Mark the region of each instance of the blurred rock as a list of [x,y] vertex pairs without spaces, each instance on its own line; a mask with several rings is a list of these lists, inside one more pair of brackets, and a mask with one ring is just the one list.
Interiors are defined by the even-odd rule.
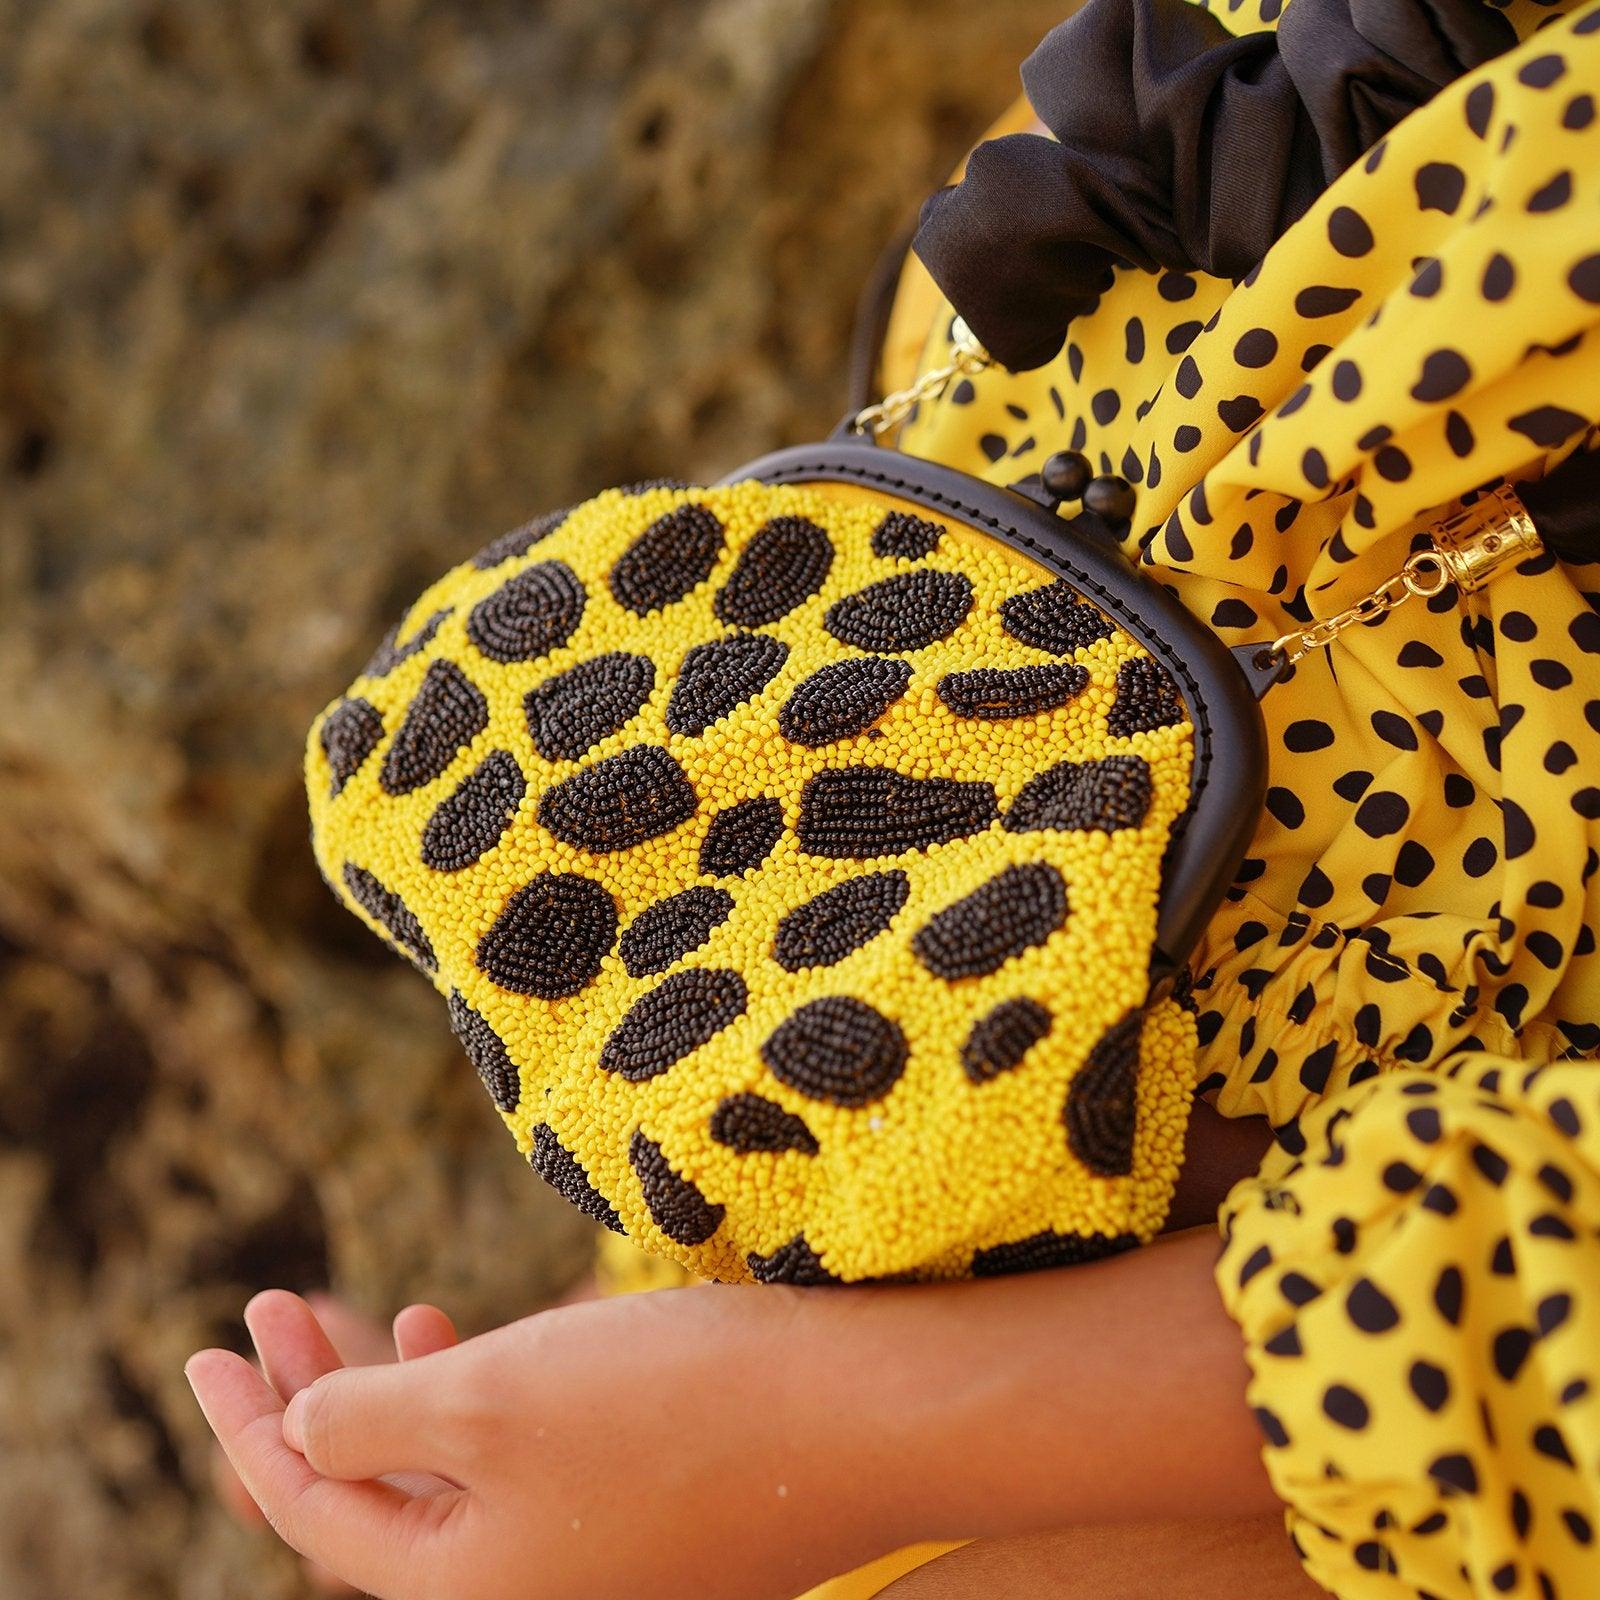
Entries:
[[441,1004],[326,896],[306,848],[298,763],[304,728],[415,591],[494,532],[614,481],[714,474],[835,420],[853,300],[878,251],[1014,89],[1016,65],[1066,0],[562,0],[274,0],[0,1],[0,811],[0,1591],[11,1600],[274,1600],[301,1592],[296,1566],[260,1534],[234,1528],[206,1493],[206,1437],[181,1376],[182,1357],[204,1342],[240,1343],[242,1301],[259,1286],[328,1284],[385,1314],[413,1296],[438,1298],[471,1330],[530,1310],[582,1272],[590,1235],[520,1164],[448,1034]]

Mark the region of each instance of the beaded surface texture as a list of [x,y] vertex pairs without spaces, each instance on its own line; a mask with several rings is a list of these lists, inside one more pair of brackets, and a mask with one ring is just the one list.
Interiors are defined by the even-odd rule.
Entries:
[[1178,1170],[1193,1084],[1194,1022],[1174,1000],[1145,1006],[1165,847],[1188,798],[1192,727],[1166,672],[1102,612],[1036,564],[963,524],[874,491],[831,485],[773,488],[750,482],[705,490],[658,485],[613,491],[501,538],[430,588],[310,734],[306,772],[318,861],[335,892],[441,990],[457,1035],[532,1168],[590,1216],[706,1278],[802,1283],[1010,1272],[1092,1259],[1149,1238],[1164,1220]]

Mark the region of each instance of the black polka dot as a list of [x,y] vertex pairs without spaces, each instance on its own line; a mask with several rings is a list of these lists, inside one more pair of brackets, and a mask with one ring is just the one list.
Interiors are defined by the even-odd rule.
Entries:
[[797,1235],[767,1257],[752,1251],[746,1257],[747,1266],[757,1282],[764,1284],[784,1284],[800,1287],[819,1287],[839,1283],[839,1279],[827,1270],[816,1252],[802,1235]]
[[780,1082],[810,1098],[848,1107],[860,1107],[882,1098],[900,1080],[909,1052],[904,1035],[892,1020],[857,998],[831,995],[805,1004],[783,1021],[761,1047],[762,1060]]
[[[1359,300],[1361,293],[1359,289],[1320,285],[1314,285],[1301,290],[1296,296],[1295,310],[1302,317],[1312,319],[1338,314],[1348,309]],[[1280,407],[1280,415],[1288,414]]]
[[1434,1302],[1437,1309],[1446,1322],[1453,1326],[1459,1325],[1463,1307],[1465,1291],[1464,1279],[1459,1268],[1453,1265],[1444,1268],[1437,1279],[1434,1291]]
[[664,721],[672,732],[695,737],[762,691],[781,669],[790,650],[782,641],[760,634],[735,634],[694,646],[684,656],[667,705]]
[[1356,363],[1347,359],[1342,359],[1334,364],[1331,375],[1331,389],[1335,398],[1344,403],[1354,402],[1362,392],[1363,382],[1360,370]]
[[743,979],[736,971],[715,969],[692,969],[671,975],[632,1006],[606,1040],[599,1057],[600,1068],[631,1081],[644,1081],[660,1075],[738,1020],[748,1005],[748,993]]
[[642,617],[684,599],[709,577],[723,548],[724,532],[721,522],[706,506],[688,503],[670,511],[652,523],[617,561],[610,575],[611,592],[621,606]]
[[1592,94],[1585,92],[1573,96],[1563,109],[1562,126],[1569,131],[1581,131],[1588,128],[1594,122],[1596,113],[1595,99]]
[[930,554],[937,548],[945,530],[943,526],[903,512],[889,512],[873,533],[871,545],[874,554],[885,558],[920,559]]
[[384,931],[392,942],[422,970],[432,972],[437,970],[437,958],[427,935],[417,918],[397,893],[387,888],[370,872],[353,864],[346,864],[343,873],[345,886],[352,898]]
[[384,727],[381,714],[365,698],[344,699],[327,714],[320,733],[320,743],[329,764],[331,775],[330,795],[338,795],[371,754],[383,737]]
[[1400,1315],[1392,1300],[1367,1277],[1358,1278],[1346,1297],[1346,1311],[1353,1325],[1364,1333],[1380,1334],[1391,1330],[1399,1325]]
[[580,581],[566,564],[554,560],[541,562],[514,576],[471,609],[466,626],[467,636],[484,656],[501,663],[535,660],[567,644],[578,627],[585,610],[586,596]]
[[897,652],[919,649],[948,637],[965,619],[972,605],[972,585],[964,575],[925,569],[884,579],[834,603],[824,616],[824,626],[839,641],[870,652]]
[[527,786],[515,759],[506,751],[498,750],[491,753],[435,811],[426,826],[421,841],[421,858],[426,866],[441,871],[458,871],[476,863],[482,856],[497,845],[519,809]]
[[1122,736],[1180,724],[1188,718],[1185,705],[1171,676],[1152,658],[1142,657],[1126,661],[1119,667],[1116,680],[1116,697],[1107,717],[1108,732]]
[[1347,1429],[1358,1431],[1366,1427],[1370,1419],[1370,1412],[1367,1402],[1357,1391],[1343,1384],[1336,1383],[1328,1387],[1323,1396],[1322,1404],[1323,1410],[1330,1420]]
[[563,999],[581,992],[597,975],[616,938],[617,912],[611,895],[597,883],[575,874],[546,873],[514,893],[477,947],[476,964],[499,988],[545,1000]]
[[735,907],[732,896],[724,889],[703,885],[690,888],[654,904],[639,914],[623,934],[618,949],[629,976],[638,978],[663,972],[684,956],[702,947]]
[[1086,603],[1069,584],[1059,581],[1009,597],[999,608],[1004,629],[1020,642],[1059,656],[1066,656],[1111,636],[1113,625],[1094,607]]
[[906,776],[885,768],[849,767],[818,772],[804,786],[797,833],[801,847],[809,854],[834,859],[865,859],[928,847],[981,831],[996,819],[998,805],[990,783]]
[[1419,377],[1410,391],[1413,399],[1432,403],[1452,397],[1469,383],[1473,374],[1470,364],[1459,352],[1447,349],[1431,351],[1424,359]]
[[1007,447],[1005,438],[1000,434],[985,432],[979,439],[979,447],[990,462],[997,462],[1005,456]]
[[535,545],[548,538],[564,524],[569,514],[564,509],[536,518],[498,537],[473,556],[473,565],[481,570],[491,569],[515,557],[522,556]]
[[1555,448],[1588,426],[1586,419],[1579,413],[1557,405],[1545,404],[1531,409],[1507,420],[1507,427],[1523,435],[1542,448]]
[[1415,176],[1415,190],[1419,207],[1423,210],[1436,210],[1448,215],[1453,214],[1459,207],[1465,192],[1465,175],[1459,166],[1444,162],[1429,162],[1420,167]]
[[1303,803],[1292,790],[1276,785],[1268,788],[1265,798],[1265,806],[1269,814],[1285,828],[1296,829],[1303,825],[1306,815]]
[[1042,944],[1067,921],[1068,900],[1065,882],[1057,869],[1043,862],[1011,866],[935,915],[912,939],[913,950],[925,967],[936,976],[950,980],[991,974],[1012,958]]
[[904,872],[897,870],[858,877],[829,889],[786,914],[779,923],[773,940],[773,957],[789,972],[836,965],[886,930],[909,898],[909,880]]
[[1016,998],[999,1004],[973,1024],[963,1045],[961,1058],[963,1069],[968,1079],[975,1084],[985,1083],[1020,1066],[1030,1049],[1049,1034],[1053,1023],[1049,1010],[1029,998]]
[[528,692],[524,699],[524,711],[535,750],[548,761],[579,760],[603,739],[620,731],[642,708],[654,688],[655,668],[649,657],[615,651],[586,661],[544,681]]
[[1363,217],[1350,207],[1341,205],[1330,211],[1327,224],[1330,242],[1339,254],[1354,258],[1366,255],[1374,247],[1374,239],[1370,228]]
[[596,1188],[579,1162],[563,1145],[548,1124],[537,1124],[532,1131],[532,1145],[529,1156],[530,1165],[540,1177],[584,1214],[620,1235],[625,1230],[614,1208]]
[[1396,446],[1386,445],[1376,452],[1373,459],[1375,467],[1381,477],[1390,482],[1404,482],[1411,476],[1412,464],[1408,456]]
[[659,1145],[640,1131],[635,1132],[629,1146],[630,1163],[641,1184],[646,1205],[658,1227],[673,1241],[687,1248],[703,1244],[715,1234],[725,1215],[724,1206],[710,1203],[696,1185],[673,1170]]
[[907,690],[913,670],[905,661],[877,657],[845,659],[825,664],[800,683],[780,710],[778,729],[787,740],[810,749],[866,733]]
[[1049,663],[1014,669],[983,668],[947,675],[938,685],[939,698],[957,716],[994,720],[1035,715],[1067,705],[1089,684],[1088,670],[1074,663]]
[[1483,81],[1474,85],[1465,98],[1464,107],[1467,122],[1472,132],[1481,140],[1487,134],[1495,103],[1495,90],[1492,82]]
[[1600,252],[1582,258],[1569,271],[1567,281],[1573,292],[1588,303],[1600,304]]
[[560,841],[595,854],[625,850],[674,830],[695,815],[698,803],[694,790],[676,760],[664,749],[641,745],[606,758],[547,790],[539,805],[538,820]]
[[820,591],[832,566],[835,551],[825,531],[804,517],[780,516],[769,520],[749,541],[714,604],[715,613],[725,624],[753,627],[776,622]]
[[1439,1412],[1448,1401],[1451,1390],[1450,1380],[1445,1370],[1425,1360],[1418,1359],[1411,1365],[1408,1375],[1408,1381],[1413,1393],[1421,1404],[1431,1412]]
[[1439,292],[1443,284],[1443,263],[1436,257],[1425,257],[1417,264],[1414,275],[1409,285],[1409,291],[1415,298],[1431,298]]
[[1149,768],[1139,757],[1118,755],[1082,763],[1064,762],[1043,771],[1023,785],[1003,819],[1006,832],[1021,833],[1045,830],[1112,832],[1142,825],[1153,797]]
[[1354,819],[1356,826],[1371,838],[1383,838],[1400,831],[1410,818],[1410,806],[1403,796],[1389,791],[1376,791],[1368,795],[1357,809]]
[[1137,1247],[1139,1240],[1133,1235],[1067,1234],[1048,1230],[1006,1243],[975,1251],[971,1270],[974,1278],[988,1278],[1072,1266],[1109,1257]]
[[769,856],[783,834],[785,822],[782,805],[776,798],[755,796],[720,812],[713,818],[700,852],[699,865],[701,873],[717,877],[740,877],[760,866]]
[[1502,301],[1508,297],[1515,286],[1516,274],[1514,265],[1508,257],[1500,252],[1494,252],[1485,266],[1481,282],[1481,291],[1485,300],[1492,303]]
[[1313,487],[1319,489],[1327,488],[1330,478],[1326,460],[1321,450],[1312,446],[1303,453],[1301,461],[1301,473]]
[[1436,1458],[1428,1467],[1428,1475],[1445,1495],[1466,1494],[1477,1494],[1479,1486],[1478,1474],[1471,1458],[1462,1453],[1450,1453]]
[[1137,1087],[1143,1014],[1136,1008],[1110,1027],[1095,1045],[1070,1085],[1062,1113],[1070,1150],[1090,1171],[1102,1176],[1125,1175],[1131,1171],[1137,1119]]
[[725,1097],[713,1112],[709,1125],[712,1138],[718,1143],[742,1153],[776,1154],[790,1152],[813,1156],[820,1150],[817,1140],[803,1119],[763,1096],[752,1093],[740,1093]]
[[489,723],[487,699],[454,663],[440,659],[431,664],[387,754],[378,780],[389,795],[405,795],[437,779]]
[[1318,719],[1302,719],[1290,723],[1284,731],[1283,740],[1286,749],[1295,753],[1307,753],[1329,748],[1334,742],[1333,730],[1326,723]]
[[1276,1448],[1286,1448],[1290,1442],[1290,1437],[1279,1418],[1269,1408],[1258,1406],[1251,1409],[1268,1444]]
[[516,1111],[520,1096],[520,1080],[518,1071],[504,1044],[489,1022],[469,1006],[458,990],[452,990],[448,1000],[448,1009],[451,1028],[497,1107],[507,1113]]
[[1534,214],[1548,213],[1562,208],[1570,201],[1573,190],[1573,179],[1570,171],[1563,170],[1555,174],[1531,194],[1527,202],[1527,210]]

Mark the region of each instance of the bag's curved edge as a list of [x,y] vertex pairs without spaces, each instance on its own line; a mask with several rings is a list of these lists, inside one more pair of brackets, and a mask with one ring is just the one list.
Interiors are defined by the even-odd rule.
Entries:
[[771,485],[827,481],[860,483],[958,519],[1055,571],[1108,611],[1182,686],[1196,736],[1190,804],[1176,825],[1168,849],[1152,978],[1153,991],[1168,984],[1185,964],[1242,862],[1262,809],[1266,785],[1266,735],[1256,693],[1227,647],[1158,581],[1140,575],[1114,543],[1075,532],[1072,523],[1012,491],[930,461],[838,436],[824,443],[794,447],[767,454],[725,476],[724,483],[754,479]]

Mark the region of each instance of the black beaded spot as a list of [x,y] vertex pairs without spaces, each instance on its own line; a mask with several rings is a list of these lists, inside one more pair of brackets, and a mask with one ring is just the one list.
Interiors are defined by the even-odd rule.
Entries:
[[402,646],[398,641],[401,623],[397,623],[389,629],[372,656],[363,668],[361,675],[369,677],[384,677],[405,661],[417,654],[429,644],[441,625],[452,613],[454,607],[446,607],[434,612],[418,631]]
[[458,990],[452,990],[448,1002],[450,1026],[495,1104],[502,1111],[509,1113],[516,1111],[520,1095],[520,1081],[518,1071],[503,1042],[490,1023],[469,1006]]
[[537,1124],[532,1131],[532,1146],[529,1157],[530,1165],[541,1178],[583,1213],[616,1233],[624,1233],[625,1229],[614,1208],[594,1186],[580,1163],[562,1144],[547,1124]]
[[1088,1235],[1064,1234],[1047,1230],[1012,1242],[979,1250],[973,1255],[972,1275],[980,1279],[1075,1265],[1112,1256],[1136,1247],[1138,1240],[1132,1233],[1113,1236],[1097,1234]]
[[325,717],[319,740],[332,772],[330,795],[337,796],[380,742],[384,729],[382,715],[365,699],[345,699]]
[[441,659],[431,664],[387,754],[378,782],[387,794],[397,796],[409,793],[437,779],[469,743],[488,725],[489,713],[486,698],[454,663]]
[[903,512],[889,512],[874,533],[870,544],[874,554],[885,558],[920,559],[932,553],[937,547],[945,531],[943,526]]
[[513,894],[480,942],[475,957],[477,965],[499,988],[549,1001],[576,995],[598,975],[604,957],[609,953],[616,938],[617,918],[613,897],[596,882],[574,874],[545,873]]
[[866,859],[924,848],[982,831],[997,817],[997,804],[992,786],[985,782],[909,777],[885,768],[853,767],[823,771],[813,776],[804,786],[797,834],[802,848],[810,854],[833,859]]
[[482,654],[500,663],[533,661],[567,644],[579,625],[585,609],[586,593],[576,576],[564,562],[551,560],[538,563],[513,577],[475,606],[466,621],[467,636]]
[[717,618],[730,625],[755,627],[776,622],[821,590],[833,563],[834,549],[824,530],[804,517],[782,515],[769,520],[749,541],[713,605]]
[[656,1077],[715,1037],[744,1013],[749,997],[743,978],[733,970],[695,969],[674,974],[634,1004],[606,1040],[598,1060],[601,1067],[631,1081],[644,1081]]
[[566,520],[569,513],[565,510],[559,510],[536,518],[498,537],[472,557],[472,565],[481,570],[487,570],[524,554],[535,545],[552,535]]
[[1114,735],[1123,736],[1183,723],[1187,715],[1184,703],[1171,676],[1153,659],[1147,657],[1126,661],[1118,668],[1115,700],[1108,714],[1108,731]]
[[767,1257],[751,1251],[746,1258],[748,1267],[758,1282],[765,1284],[786,1284],[805,1287],[819,1287],[837,1283],[841,1281],[823,1266],[819,1257],[802,1235],[798,1235]]
[[726,1214],[723,1205],[710,1203],[695,1184],[673,1171],[660,1146],[640,1131],[635,1131],[629,1146],[629,1160],[641,1183],[646,1203],[655,1222],[670,1239],[683,1246],[695,1246],[705,1243],[717,1230]]
[[437,971],[437,958],[426,933],[415,915],[397,894],[390,890],[366,869],[347,863],[343,873],[345,886],[356,903],[383,928],[396,946],[425,972]]
[[779,732],[787,739],[806,748],[815,748],[862,733],[871,728],[904,693],[911,680],[912,668],[904,661],[880,657],[849,658],[825,664],[797,686],[779,713]]
[[1143,1013],[1136,1008],[1110,1027],[1092,1050],[1070,1085],[1063,1113],[1069,1148],[1090,1171],[1102,1176],[1121,1176],[1131,1172],[1137,1115],[1137,1088]]
[[921,570],[884,579],[834,603],[825,614],[824,625],[833,636],[848,645],[873,652],[899,652],[919,649],[948,637],[965,619],[972,605],[972,584],[964,575],[933,570]]
[[1130,755],[1116,755],[1081,763],[1066,761],[1039,773],[1022,787],[1006,813],[1003,824],[1007,832],[1018,833],[1046,830],[1111,832],[1142,825],[1151,804],[1153,789],[1149,768],[1142,758]]
[[1032,999],[1018,998],[1000,1004],[974,1024],[962,1049],[962,1065],[968,1079],[975,1084],[985,1083],[1019,1066],[1031,1048],[1050,1033],[1053,1020],[1048,1010]]
[[1111,623],[1093,606],[1085,602],[1067,582],[1058,581],[1010,597],[1000,606],[1000,617],[1005,630],[1020,642],[1059,656],[1066,656],[1111,636],[1114,630]]
[[647,656],[614,651],[579,664],[544,681],[525,695],[524,712],[535,749],[548,761],[580,760],[601,740],[621,730],[641,709],[654,689],[655,666]]
[[895,870],[853,879],[826,891],[786,914],[779,924],[773,941],[773,956],[789,972],[838,964],[887,929],[909,898],[909,879],[903,871]]
[[734,909],[733,897],[720,887],[696,886],[656,903],[641,913],[622,935],[618,951],[630,976],[638,978],[663,972],[682,957],[701,947]]
[[761,1058],[779,1081],[808,1097],[852,1108],[868,1104],[888,1093],[903,1073],[908,1057],[908,1043],[897,1024],[864,1002],[851,997],[830,996],[807,1003],[782,1022],[761,1046]]
[[979,669],[947,675],[938,686],[938,695],[955,715],[992,720],[1035,715],[1066,705],[1082,691],[1090,679],[1086,668],[1072,663],[1050,663],[1014,669]]
[[684,657],[665,712],[666,725],[673,733],[696,736],[762,691],[783,667],[790,647],[781,641],[762,634],[735,634],[692,647]]
[[913,938],[912,947],[919,960],[935,976],[949,980],[990,975],[1015,956],[1042,944],[1067,921],[1068,899],[1064,878],[1056,868],[1043,862],[1009,866],[977,889],[938,913]]
[[545,793],[539,805],[538,820],[560,841],[594,853],[619,852],[671,831],[694,816],[699,801],[677,761],[667,751],[653,746],[639,746],[609,757],[559,783]]
[[723,548],[724,532],[722,523],[706,506],[688,503],[654,521],[614,565],[609,582],[617,602],[636,615],[643,616],[682,600],[710,575]]
[[525,780],[514,758],[502,749],[492,752],[432,814],[421,839],[421,859],[428,867],[441,871],[458,871],[474,864],[498,843],[517,812],[525,792]]
[[710,1120],[710,1134],[716,1142],[741,1153],[774,1153],[795,1152],[815,1156],[819,1150],[818,1142],[802,1118],[763,1096],[751,1093],[742,1093],[727,1097],[717,1106]]
[[776,846],[784,831],[784,816],[781,803],[776,798],[756,797],[737,804],[717,814],[713,819],[701,848],[698,866],[703,874],[718,877],[739,877],[761,865]]

